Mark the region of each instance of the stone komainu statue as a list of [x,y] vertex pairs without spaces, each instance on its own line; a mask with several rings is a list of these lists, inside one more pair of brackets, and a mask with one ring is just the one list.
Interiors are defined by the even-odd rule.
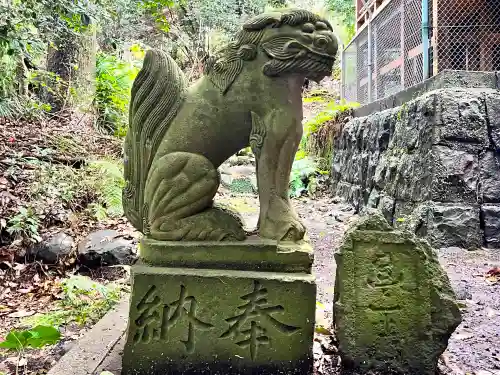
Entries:
[[281,10],[256,16],[244,24],[243,29],[217,56],[207,59],[203,77],[188,88],[183,74],[172,58],[159,51],[148,51],[142,68],[133,85],[128,134],[125,141],[125,172],[124,207],[126,215],[135,227],[150,238],[169,241],[188,240],[243,240],[246,236],[238,216],[228,210],[215,206],[212,201],[221,182],[217,169],[224,161],[241,149],[250,145],[256,157],[257,180],[260,204],[259,235],[264,238],[298,241],[304,237],[305,230],[289,201],[288,188],[291,168],[302,134],[302,107],[301,88],[306,78],[318,81],[331,73],[338,45],[329,22],[312,13],[302,10]]

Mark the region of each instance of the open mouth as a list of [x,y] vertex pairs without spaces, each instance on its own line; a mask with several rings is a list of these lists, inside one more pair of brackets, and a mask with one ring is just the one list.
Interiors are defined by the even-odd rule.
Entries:
[[334,63],[334,58],[321,55],[313,54],[308,54],[308,60],[306,63],[307,69],[309,73],[308,78],[314,81],[318,81],[322,79],[326,76],[331,75]]

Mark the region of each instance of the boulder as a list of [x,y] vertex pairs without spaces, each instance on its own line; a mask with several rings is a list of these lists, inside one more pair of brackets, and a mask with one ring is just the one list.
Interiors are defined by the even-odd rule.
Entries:
[[457,150],[444,146],[435,146],[432,152],[433,158],[432,163],[429,163],[428,167],[433,167],[432,199],[437,202],[464,202],[473,204],[477,202],[477,188],[479,180],[479,169],[478,156],[474,154],[461,150]]
[[334,321],[339,347],[339,352],[344,366],[359,369],[364,372],[372,370],[383,373],[435,375],[439,356],[445,351],[450,337],[461,321],[460,311],[447,275],[439,263],[436,253],[425,240],[418,239],[411,231],[394,231],[380,211],[366,210],[367,214],[352,224],[347,231],[335,256],[337,266],[336,271],[334,305]]
[[72,237],[63,232],[60,232],[47,239],[38,244],[30,251],[30,255],[36,259],[42,261],[47,264],[56,264],[60,260],[67,256],[72,252],[74,245],[74,241]]
[[91,268],[101,266],[124,265],[129,265],[133,263],[137,257],[136,250],[136,245],[133,241],[124,239],[116,230],[101,230],[90,234],[82,241],[78,244],[78,255],[79,263]]

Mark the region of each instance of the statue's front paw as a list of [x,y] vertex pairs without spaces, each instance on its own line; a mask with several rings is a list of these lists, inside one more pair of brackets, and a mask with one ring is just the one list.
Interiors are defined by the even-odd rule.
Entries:
[[280,240],[285,241],[291,241],[296,242],[302,240],[304,237],[306,232],[306,228],[304,226],[300,221],[294,220],[293,222],[289,223],[288,227],[289,227],[282,239]]
[[297,242],[303,239],[306,233],[306,229],[303,224],[291,215],[284,215],[276,220],[270,217],[267,217],[261,221],[259,229],[259,235],[264,238],[272,239],[280,241],[290,241]]

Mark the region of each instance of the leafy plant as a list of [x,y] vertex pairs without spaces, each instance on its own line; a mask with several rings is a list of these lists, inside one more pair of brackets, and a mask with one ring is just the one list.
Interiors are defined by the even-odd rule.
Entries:
[[115,217],[119,217],[123,215],[122,196],[122,190],[125,184],[123,176],[123,169],[121,161],[110,159],[92,161],[87,167],[87,171],[89,175],[88,179],[86,183],[90,188],[94,190],[97,195],[97,201],[88,208],[93,212],[95,217],[102,219],[104,215],[104,208],[106,216]]
[[97,321],[119,301],[120,295],[120,291],[118,287],[111,284],[106,286],[92,280],[86,276],[74,275],[62,282],[63,298],[56,306],[55,310],[25,318],[21,323],[26,326],[41,324],[55,326],[61,326],[73,322],[83,325]]
[[9,349],[20,351],[29,348],[40,348],[46,345],[51,345],[55,344],[59,341],[61,336],[59,330],[52,326],[37,325],[37,326],[29,330],[25,330],[21,331],[17,330],[13,330],[8,333],[4,341],[0,341],[0,348]]
[[96,83],[95,106],[98,115],[97,124],[98,127],[108,133],[122,136],[126,135],[128,117],[128,110],[130,98],[130,92],[133,82],[139,71],[139,67],[131,63],[121,60],[115,56],[101,53],[97,56],[96,75]]
[[[40,348],[44,346],[56,344],[60,340],[61,336],[59,330],[52,326],[38,325],[28,330],[11,330],[3,341],[0,342],[0,348],[6,349],[12,351],[16,351],[18,355],[16,366],[16,374],[19,374],[19,366],[21,366],[21,360],[24,356],[24,350],[29,349]],[[24,361],[24,372],[26,375],[26,361]]]
[[305,157],[294,161],[291,172],[290,181],[290,197],[299,197],[306,192],[307,192],[307,188],[311,181],[317,173],[317,162],[313,159],[309,157]]
[[8,221],[7,229],[6,229],[9,234],[13,235],[22,239],[35,243],[41,241],[41,238],[39,234],[39,230],[40,222],[39,218],[31,207],[26,208],[24,207],[19,207],[19,213],[13,217]]
[[312,133],[317,132],[320,127],[327,122],[336,120],[342,115],[349,111],[353,108],[357,107],[361,104],[354,102],[347,102],[343,100],[341,101],[332,101],[327,104],[324,110],[319,113],[314,117],[305,123],[304,128],[304,132],[306,136]]

